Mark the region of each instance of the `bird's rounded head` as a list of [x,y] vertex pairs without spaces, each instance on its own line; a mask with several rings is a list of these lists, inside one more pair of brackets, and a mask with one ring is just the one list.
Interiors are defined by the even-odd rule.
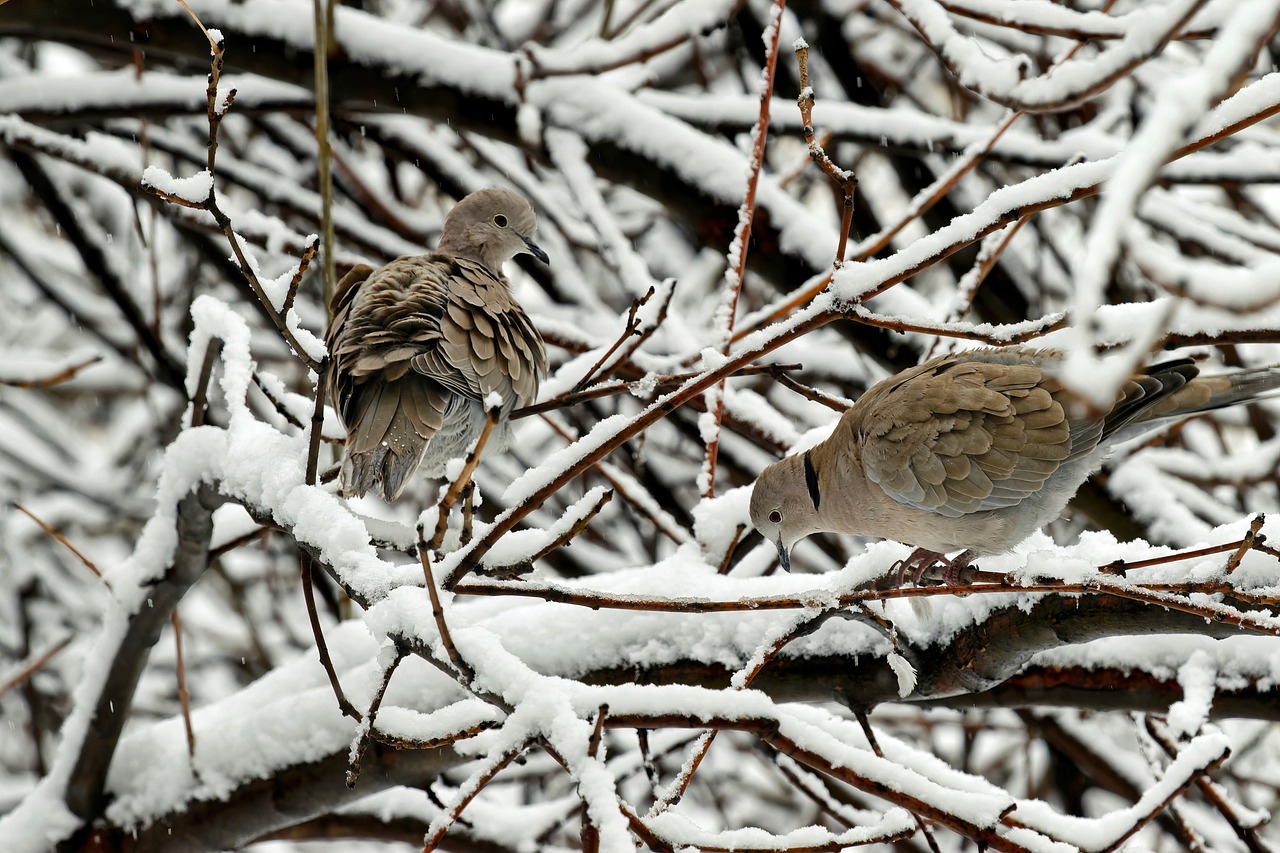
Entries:
[[440,252],[476,260],[498,273],[503,263],[520,253],[532,254],[545,263],[550,262],[546,253],[533,242],[536,229],[536,215],[530,203],[521,195],[505,188],[488,188],[471,193],[458,202],[450,211],[445,220],[439,247]]
[[777,548],[783,569],[790,571],[790,550],[797,541],[820,530],[816,494],[816,475],[806,471],[806,454],[796,454],[785,458],[765,468],[755,482],[750,501],[750,516],[753,526]]

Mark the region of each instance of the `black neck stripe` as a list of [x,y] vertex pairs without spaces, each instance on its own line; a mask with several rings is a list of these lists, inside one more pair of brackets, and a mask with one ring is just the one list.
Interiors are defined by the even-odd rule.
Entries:
[[803,457],[803,463],[806,482],[809,493],[815,510],[819,509],[820,502],[821,498],[817,473],[812,461],[810,451],[806,451]]

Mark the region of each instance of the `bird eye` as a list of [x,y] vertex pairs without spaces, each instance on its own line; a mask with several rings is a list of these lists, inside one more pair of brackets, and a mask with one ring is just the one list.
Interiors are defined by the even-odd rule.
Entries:
[[776,524],[780,524],[782,521],[782,515],[779,511],[775,510],[769,513],[768,518],[769,522]]
[[498,214],[494,216],[493,221],[495,225],[501,228],[505,228],[508,224],[508,220],[506,216],[502,214]]

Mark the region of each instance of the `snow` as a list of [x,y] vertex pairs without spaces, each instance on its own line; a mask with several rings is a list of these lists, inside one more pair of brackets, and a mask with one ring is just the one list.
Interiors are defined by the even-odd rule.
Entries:
[[[0,78],[0,112],[22,114],[36,112],[69,113],[97,108],[127,106],[137,111],[150,107],[179,107],[202,115],[206,107],[206,94],[201,86],[193,86],[191,77],[158,70],[148,70],[140,75],[132,68],[122,70],[82,74],[53,78],[41,75],[38,79],[15,77]],[[237,89],[236,105],[241,109],[258,108],[268,105],[306,107],[315,100],[305,89],[257,75],[224,74],[221,78],[221,90]]]
[[[446,15],[419,20],[409,2],[336,9],[338,50],[363,78],[395,80],[367,114],[345,105],[337,258],[343,265],[423,250],[455,192],[506,182],[532,198],[555,263],[531,278],[510,264],[511,287],[548,339],[553,372],[539,399],[567,394],[620,335],[632,301],[654,289],[636,319],[654,334],[609,361],[618,394],[515,423],[519,440],[480,467],[475,539],[514,523],[483,557],[484,570],[521,566],[519,577],[468,575],[438,595],[463,668],[451,662],[414,550],[413,524],[437,490],[416,482],[397,505],[340,499],[333,486],[304,483],[311,400],[319,377],[297,364],[257,305],[185,245],[209,227],[207,213],[158,204],[143,185],[196,205],[207,197],[203,73],[114,70],[67,44],[0,51],[0,139],[13,151],[32,151],[125,288],[125,298],[101,292],[81,250],[56,232],[10,158],[0,158],[0,276],[6,283],[0,380],[40,378],[101,353],[104,363],[49,391],[2,388],[0,480],[96,559],[108,584],[87,579],[29,520],[0,518],[0,551],[19,573],[0,573],[5,648],[77,638],[32,684],[69,710],[38,782],[29,745],[3,742],[5,851],[46,851],[78,828],[65,794],[126,630],[175,560],[178,503],[202,485],[230,500],[213,512],[213,548],[235,545],[182,602],[197,748],[192,759],[174,705],[172,645],[156,645],[107,778],[107,824],[130,829],[231,798],[312,761],[340,765],[367,730],[339,714],[296,591],[296,546],[315,552],[343,593],[340,621],[321,613],[339,681],[357,708],[368,709],[387,666],[405,651],[376,719],[380,736],[417,743],[441,761],[429,791],[388,791],[343,809],[443,828],[476,790],[453,831],[511,848],[564,845],[585,812],[607,851],[636,849],[621,803],[643,815],[708,725],[723,730],[682,801],[642,819],[666,846],[749,849],[889,843],[917,828],[906,806],[919,801],[956,824],[1032,851],[1112,846],[1231,749],[1215,785],[1268,843],[1264,792],[1275,786],[1275,734],[1266,719],[1220,719],[1229,708],[1263,717],[1280,684],[1275,556],[1255,549],[1227,574],[1229,551],[1110,574],[1098,567],[1240,540],[1255,512],[1274,513],[1280,444],[1238,410],[1187,424],[1164,446],[1120,448],[1099,483],[1153,543],[1079,530],[1078,513],[979,565],[1007,579],[961,597],[937,590],[870,591],[910,546],[836,536],[800,545],[794,575],[766,575],[776,555],[748,526],[751,478],[780,452],[798,453],[829,436],[840,415],[760,374],[713,382],[722,366],[804,361],[798,380],[844,398],[937,348],[1028,338],[1072,352],[1068,379],[1101,399],[1168,338],[1205,344],[1183,352],[1259,365],[1280,361],[1275,127],[1280,75],[1251,67],[1254,48],[1276,20],[1277,3],[1179,0],[1106,12],[1032,0],[899,0],[913,27],[847,0],[818,4],[841,28],[820,33],[809,11],[725,0],[617,4],[607,27],[600,6],[505,2],[456,33]],[[223,126],[216,187],[270,302],[310,359],[322,358],[324,314],[312,271],[287,313],[284,300],[316,221],[305,88],[249,75],[227,75],[220,92],[241,91]],[[795,104],[775,97],[738,329],[781,318],[726,345],[725,268],[747,245],[714,245],[700,229],[726,231],[740,202],[759,83],[723,23],[735,13],[775,27],[794,51],[821,34],[812,62],[815,121],[841,165],[858,170],[861,213],[906,227],[877,257],[847,263],[808,304],[779,309],[832,268],[837,222],[831,189],[806,160]],[[1066,813],[1059,790],[1028,797],[1044,759],[1010,711],[951,711],[1025,661],[1034,677],[1127,674],[1161,681],[1177,757],[1166,760],[1122,712],[1038,708],[1142,790],[1137,804],[1086,794],[1080,816]],[[236,62],[263,36],[305,52],[312,39],[312,5],[302,0],[204,0],[197,10]],[[1092,604],[1094,595],[1195,612],[1183,634],[1136,635],[1151,623],[1100,625],[1087,643],[1035,621],[1050,600]],[[1008,617],[1019,617],[1016,659],[974,660],[951,682],[931,669]],[[863,106],[823,52],[843,38],[889,87]],[[667,411],[675,396],[654,397],[660,377],[691,373],[727,418]],[[139,342],[150,328],[175,353],[189,328],[182,388],[161,388]],[[1178,816],[1214,850],[1240,846],[1219,815],[1187,798]],[[221,342],[204,427],[181,421],[212,342]],[[1035,211],[983,284],[963,248],[980,238],[986,260],[1024,211]],[[124,9],[159,26],[190,26],[183,8],[165,0],[123,0]],[[983,153],[1012,105],[1056,106],[1085,98],[1088,109],[1023,118]],[[458,547],[454,517],[434,578],[454,578],[476,546]],[[716,497],[700,500],[705,439],[721,440]],[[837,802],[805,760],[856,783],[855,805]],[[602,503],[615,493],[574,544],[524,566]],[[870,704],[881,758],[838,698]],[[1029,24],[1088,36],[1088,42],[1048,73],[1038,69],[1079,40],[1027,32]],[[18,690],[0,695],[0,712],[15,729],[32,713]],[[919,215],[926,197],[945,186],[951,221]],[[442,96],[427,106],[396,103],[406,82]],[[1186,143],[1221,131],[1231,137],[1170,163]],[[728,222],[696,221],[685,205],[721,208]],[[635,749],[635,720],[653,728],[648,757]],[[1153,846],[1167,830],[1153,823],[1127,844]],[[606,733],[593,754],[593,722],[606,704]],[[1252,417],[1271,425],[1278,409],[1268,401]],[[1027,588],[1071,583],[1066,596]],[[259,383],[303,428],[273,409]],[[331,411],[324,437],[342,438]],[[880,236],[852,243],[851,259]]]
[[1067,839],[1083,851],[1099,851],[1107,849],[1122,839],[1137,818],[1152,812],[1178,789],[1216,760],[1229,754],[1229,740],[1222,733],[1212,732],[1197,737],[1183,747],[1157,783],[1143,792],[1139,800],[1130,807],[1113,811],[1099,819],[1086,819],[1057,814],[1045,803],[1033,801],[1020,803],[1015,813],[1022,824],[1056,838]]
[[1208,720],[1214,696],[1217,674],[1207,653],[1201,651],[1193,654],[1178,671],[1178,682],[1184,690],[1184,698],[1171,706],[1166,719],[1172,731],[1180,738],[1189,738],[1197,734]]
[[718,27],[729,17],[737,4],[735,0],[681,0],[667,8],[656,18],[633,27],[620,37],[609,39],[594,37],[570,46],[547,48],[536,44],[530,45],[530,57],[534,69],[540,74],[553,75],[598,71],[624,63],[627,57],[653,54],[681,41]]
[[213,176],[207,169],[185,178],[176,178],[160,167],[152,165],[144,170],[142,180],[145,186],[195,205],[205,202],[209,199],[213,189]]

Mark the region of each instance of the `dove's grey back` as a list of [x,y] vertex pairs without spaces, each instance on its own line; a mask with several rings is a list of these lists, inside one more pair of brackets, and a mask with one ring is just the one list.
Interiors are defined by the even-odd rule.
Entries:
[[1005,551],[1060,514],[1081,483],[1100,466],[1109,447],[1169,421],[1276,393],[1280,386],[1280,369],[1269,367],[1204,377],[1188,358],[1147,367],[1127,381],[1108,411],[1091,410],[1070,396],[1056,375],[1062,356],[1056,351],[1017,346],[944,355],[883,381],[867,391],[840,420],[831,436],[799,457],[789,457],[763,471],[752,494],[752,521],[762,533],[785,547],[813,532],[830,531],[892,538],[938,552],[965,549],[981,554]]

